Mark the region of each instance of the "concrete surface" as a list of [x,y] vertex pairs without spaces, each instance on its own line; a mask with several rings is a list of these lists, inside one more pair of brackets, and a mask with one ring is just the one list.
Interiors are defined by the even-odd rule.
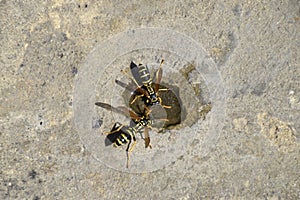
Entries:
[[[0,137],[0,199],[235,199],[300,199],[300,193],[300,59],[299,51],[300,37],[300,3],[296,0],[274,1],[194,1],[136,1],[129,3],[125,1],[62,1],[58,0],[38,2],[30,1],[11,1],[1,0],[0,5],[1,10]],[[112,114],[104,110],[92,109],[94,115],[84,114],[93,120],[89,121],[92,131],[90,137],[81,131],[84,126],[79,119],[80,111],[85,112],[87,108],[75,109],[79,98],[75,95],[81,92],[78,82],[90,78],[96,83],[86,90],[93,96],[86,96],[87,103],[96,100],[109,102],[120,101],[101,92],[109,92],[115,78],[126,80],[119,72],[131,58],[155,67],[162,57],[166,60],[163,80],[168,83],[178,76],[191,86],[186,95],[186,108],[202,116],[210,100],[212,110],[196,124],[188,122],[193,116],[185,120],[186,126],[160,134],[152,133],[153,140],[151,153],[138,146],[132,154],[131,169],[120,169],[125,159],[124,149],[107,148],[107,152],[115,152],[121,164],[116,167],[109,167],[112,161],[101,159],[96,151],[98,147],[92,148],[84,139],[89,138],[95,142],[103,140],[101,133],[113,124],[109,119]],[[123,46],[118,47],[119,54],[103,66],[98,62],[95,68],[93,63],[112,55],[114,45],[123,44],[127,45],[130,38],[139,39],[139,30],[151,30],[156,27],[169,36],[159,40],[157,32],[148,40],[162,42],[157,44],[140,41],[135,51],[123,52]],[[196,62],[194,68],[184,68],[195,61],[189,58],[190,54],[209,60],[211,68]],[[191,45],[198,45],[203,51],[190,51],[190,45],[183,45],[187,41],[192,41]],[[191,39],[177,41],[178,48],[170,40],[180,35]],[[129,38],[115,43],[113,39],[123,34]],[[121,96],[122,88],[114,87],[112,91]],[[187,49],[187,54],[175,54],[176,50]],[[143,158],[152,158],[144,160],[147,168],[139,168]],[[102,77],[94,77],[90,69],[95,71],[95,76],[103,70]],[[105,43],[109,50],[100,52]],[[113,120],[127,120],[114,115]],[[219,77],[209,79],[210,72]],[[210,141],[207,133],[214,134]],[[157,154],[161,149],[168,153]],[[191,106],[194,101],[198,102],[196,106]],[[165,52],[161,49],[171,47]],[[156,45],[162,45],[157,51]],[[151,166],[152,160],[157,166]]]

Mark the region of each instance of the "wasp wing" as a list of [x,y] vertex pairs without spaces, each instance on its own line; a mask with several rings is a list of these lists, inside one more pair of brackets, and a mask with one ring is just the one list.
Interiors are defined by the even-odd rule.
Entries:
[[142,86],[143,84],[143,82],[140,76],[139,70],[140,72],[140,70],[136,64],[132,61],[131,60],[130,66],[130,70],[132,75],[136,82],[137,82],[138,86]]
[[114,112],[123,114],[123,115],[131,118],[135,120],[140,120],[140,117],[134,112],[128,108],[123,106],[115,107],[112,106],[108,104],[101,102],[96,102],[95,105],[99,106],[106,109]]
[[140,87],[136,87],[131,84],[127,84],[122,82],[118,80],[115,80],[116,84],[117,84],[129,91],[134,93],[138,95],[142,94],[143,95],[147,97],[150,95],[147,92],[147,91]]
[[152,148],[150,144],[149,130],[148,126],[145,126],[144,129],[144,135],[145,139],[144,137],[145,143],[145,148],[149,147]]
[[141,118],[140,116],[133,111],[129,109],[128,108],[123,106],[120,106],[116,108],[119,110],[125,115],[135,120],[140,120]]
[[154,90],[156,93],[159,89],[159,86],[161,81],[163,72],[161,67],[164,62],[164,60],[162,60],[159,67],[156,72],[155,74],[155,78],[153,82],[154,82]]
[[132,92],[136,90],[136,87],[131,84],[127,84],[118,80],[115,80],[115,83],[119,85],[129,91]]

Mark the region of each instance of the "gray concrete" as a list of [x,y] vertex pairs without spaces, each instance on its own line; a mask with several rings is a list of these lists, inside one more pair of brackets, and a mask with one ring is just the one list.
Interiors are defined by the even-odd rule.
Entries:
[[[112,2],[108,1],[46,1],[38,3],[33,1],[11,1],[1,0],[0,5],[1,10],[0,133],[0,199],[221,199],[300,199],[300,193],[300,56],[299,51],[300,37],[300,5],[298,0],[274,1],[248,1],[244,3],[237,1],[203,1],[199,2],[163,1]],[[152,72],[158,65],[161,58],[165,59],[163,82],[173,84],[180,81],[182,102],[188,114],[182,125],[158,134],[156,129],[151,130],[152,149],[143,149],[143,141],[139,137],[137,147],[131,154],[132,161],[129,169],[125,169],[125,149],[108,147],[106,151],[101,151],[104,137],[101,133],[109,130],[115,120],[126,124],[127,119],[93,106],[93,101],[103,101],[119,105],[122,100],[113,95],[122,94],[123,89],[114,85],[114,79],[127,80],[120,72],[131,59],[150,64]],[[149,40],[141,40],[145,35],[138,35],[141,30],[146,30]],[[83,131],[89,122],[91,131]],[[154,26],[162,31],[153,31]],[[135,51],[127,51],[135,46]],[[211,102],[211,112],[207,108]]]

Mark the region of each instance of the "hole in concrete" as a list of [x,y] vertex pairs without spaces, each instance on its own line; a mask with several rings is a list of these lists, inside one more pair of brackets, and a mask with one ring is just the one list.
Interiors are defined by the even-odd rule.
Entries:
[[[146,148],[144,143],[145,131],[143,127],[136,135],[137,141],[132,158],[132,162],[138,164],[135,166],[142,170],[145,163],[149,163],[150,168],[161,166],[180,155],[193,140],[195,133],[202,144],[211,118],[205,119],[211,108],[211,94],[207,84],[203,76],[199,71],[200,65],[195,61],[188,61],[167,52],[160,52],[152,53],[153,49],[142,51],[138,50],[122,56],[113,61],[101,74],[95,90],[95,101],[99,101],[107,103],[115,107],[121,106],[129,108],[139,115],[143,115],[145,103],[142,98],[139,98],[132,103],[134,91],[137,87],[133,80],[130,68],[130,62],[141,63],[147,65],[152,79],[155,79],[155,74],[162,59],[166,60],[161,68],[163,72],[160,89],[168,88],[170,90],[164,91],[159,91],[158,93],[162,100],[162,105],[171,106],[171,108],[164,108],[160,105],[154,105],[150,107],[151,112],[149,117],[153,120],[151,125],[152,129],[148,129],[151,142],[152,149]],[[96,148],[100,149],[94,152],[98,152],[100,158],[111,165],[122,167],[126,145],[118,148],[111,148],[104,134],[101,138],[97,132],[97,139],[102,140],[97,142]],[[99,130],[102,132],[110,131],[114,123],[118,122],[124,125],[131,127],[135,126],[134,122],[128,117],[120,113],[107,110],[97,107],[95,117],[99,117],[103,118],[103,123]],[[99,142],[105,145],[99,147]],[[158,164],[153,165],[154,160]],[[95,140],[91,141],[96,144]],[[124,72],[128,73],[125,76]]]

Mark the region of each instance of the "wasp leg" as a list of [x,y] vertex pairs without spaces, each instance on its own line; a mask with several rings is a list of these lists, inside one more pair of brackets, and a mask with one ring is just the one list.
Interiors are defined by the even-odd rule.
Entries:
[[126,168],[130,167],[129,166],[129,154],[128,150],[131,143],[131,141],[130,141],[126,149],[126,155],[127,157]]
[[122,125],[118,124],[120,125],[116,130],[113,130],[114,129],[115,129],[116,125],[117,127],[118,122],[114,124],[113,129],[112,128],[113,131],[106,132],[102,133],[107,135],[112,134],[121,130],[122,127],[123,129],[124,125]]
[[139,98],[143,97],[145,95],[143,94],[141,95],[136,95],[132,101],[129,103],[132,104]]
[[127,159],[126,168],[130,167],[129,166],[129,159],[130,161],[129,157],[129,153],[131,153],[132,152],[134,147],[136,143],[136,139],[134,137],[133,139],[133,143],[130,148],[131,140],[129,143],[127,147],[126,152]]
[[167,88],[161,88],[157,90],[163,92],[169,91],[169,89]]
[[144,106],[144,112],[147,117],[152,111],[151,109],[150,109],[146,106]]
[[167,106],[162,104],[162,100],[159,96],[159,102],[162,107],[165,108],[169,109],[173,107],[171,106]]
[[163,108],[171,109],[173,107],[171,106],[162,105]]
[[156,119],[158,120],[165,121],[165,122],[170,121],[168,119],[164,118],[160,119]]

